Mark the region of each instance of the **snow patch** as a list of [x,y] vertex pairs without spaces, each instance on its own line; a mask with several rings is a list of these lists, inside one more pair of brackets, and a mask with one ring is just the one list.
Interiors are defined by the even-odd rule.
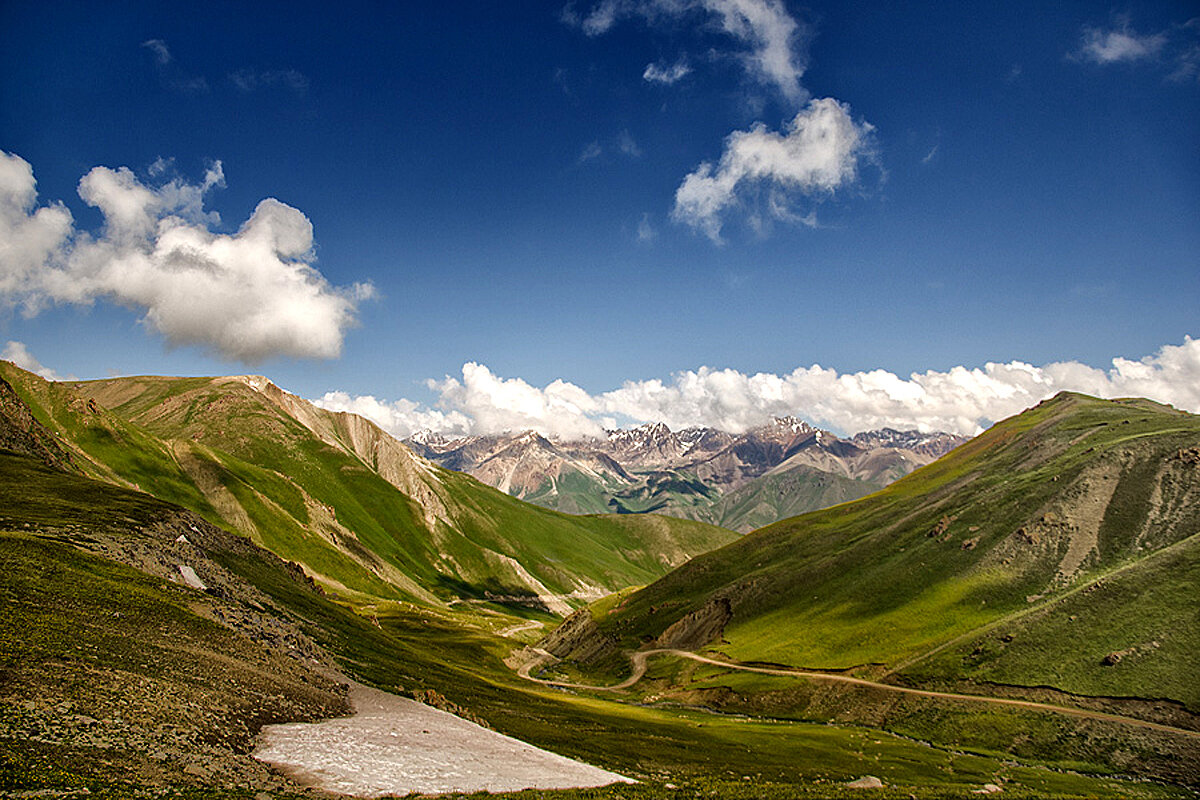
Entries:
[[351,717],[312,724],[305,723],[265,726],[253,757],[280,768],[299,781],[334,793],[370,797],[389,795],[502,792],[536,789],[581,788],[635,782],[628,778],[541,749],[423,704],[360,685],[352,685],[350,697],[356,713]]

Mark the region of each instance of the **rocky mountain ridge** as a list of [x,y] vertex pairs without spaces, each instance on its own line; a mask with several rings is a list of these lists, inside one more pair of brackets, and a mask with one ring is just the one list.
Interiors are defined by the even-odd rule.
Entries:
[[[624,513],[655,512],[712,522],[743,532],[786,516],[869,494],[948,452],[966,439],[949,434],[885,429],[861,433],[847,439],[788,415],[739,435],[706,427],[690,427],[675,432],[661,422],[608,432],[607,438],[564,440],[549,438],[532,431],[474,436],[451,439],[423,430],[404,441],[413,451],[442,466],[463,472],[518,498],[559,510],[577,513],[617,512]],[[787,485],[795,487],[797,476],[837,487],[833,493],[823,490],[810,497],[781,497],[777,477],[795,472]],[[761,492],[772,497],[746,502]],[[730,512],[731,504],[741,507],[743,512]]]

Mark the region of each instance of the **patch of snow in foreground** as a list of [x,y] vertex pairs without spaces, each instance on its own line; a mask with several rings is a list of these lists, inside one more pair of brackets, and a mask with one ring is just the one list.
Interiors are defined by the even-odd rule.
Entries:
[[616,782],[634,782],[629,778],[551,753],[426,705],[354,683],[349,696],[357,713],[351,717],[316,723],[299,723],[265,726],[253,757],[278,767],[298,781],[332,792],[373,797],[392,794],[503,791],[604,786]]

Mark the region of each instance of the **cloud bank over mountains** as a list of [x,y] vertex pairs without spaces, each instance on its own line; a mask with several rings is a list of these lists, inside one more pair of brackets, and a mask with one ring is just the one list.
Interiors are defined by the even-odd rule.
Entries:
[[[128,168],[95,167],[79,181],[79,198],[102,213],[105,225],[99,235],[77,229],[70,211],[60,202],[39,206],[32,166],[18,156],[0,151],[0,302],[19,307],[30,317],[52,304],[87,305],[101,299],[143,311],[143,324],[164,335],[171,345],[200,345],[224,358],[253,364],[274,356],[333,358],[340,355],[345,331],[354,324],[357,303],[374,295],[370,282],[334,288],[315,267],[312,224],[302,212],[275,199],[265,198],[235,233],[216,232],[220,215],[203,210],[207,192],[225,184],[221,162],[214,162],[199,185],[178,178],[147,186]],[[159,176],[170,166],[161,160],[149,170]]]
[[1200,341],[1187,338],[1183,344],[1164,346],[1155,354],[1136,361],[1117,357],[1106,371],[1076,362],[1058,362],[1039,367],[1018,361],[911,374],[906,378],[884,370],[847,373],[813,364],[782,375],[703,368],[676,373],[670,380],[627,381],[618,389],[595,395],[559,379],[540,389],[519,378],[503,378],[477,363],[464,364],[461,375],[427,383],[438,396],[435,409],[404,399],[395,402],[331,391],[315,402],[325,408],[362,414],[401,439],[424,428],[450,436],[530,430],[567,439],[603,435],[605,430],[632,423],[661,422],[676,430],[692,426],[708,426],[736,433],[767,423],[772,416],[792,415],[846,434],[884,427],[973,435],[996,421],[1019,412],[1062,390],[1076,391],[1107,398],[1142,396],[1200,413]]

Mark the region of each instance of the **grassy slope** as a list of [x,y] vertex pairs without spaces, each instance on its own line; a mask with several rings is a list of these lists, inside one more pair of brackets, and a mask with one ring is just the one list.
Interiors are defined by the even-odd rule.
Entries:
[[884,485],[849,478],[804,467],[781,473],[767,474],[724,496],[713,508],[709,521],[732,530],[750,531],[792,516],[857,499],[880,489]]
[[287,559],[299,561],[344,593],[355,598],[422,598],[571,592],[581,587],[609,590],[649,582],[688,557],[733,539],[729,532],[696,523],[650,518],[626,521],[568,516],[528,505],[456,473],[430,466],[418,487],[436,495],[447,512],[434,522],[417,500],[401,492],[346,442],[346,418],[309,407],[303,409],[329,430],[323,438],[263,395],[241,382],[206,379],[131,378],[64,386],[48,383],[5,364],[0,369],[44,424],[74,446],[85,471],[93,477],[139,488],[192,509],[214,523],[242,532]]
[[[0,591],[5,599],[0,661],[5,712],[0,721],[28,731],[24,702],[31,699],[51,732],[36,739],[0,736],[0,790],[90,789],[95,796],[128,796],[126,783],[182,785],[224,781],[218,765],[207,761],[211,776],[184,773],[182,761],[157,757],[158,737],[182,731],[181,743],[212,755],[213,738],[234,731],[228,746],[244,748],[244,733],[264,721],[312,713],[308,706],[295,707],[312,689],[287,677],[289,668],[241,637],[192,612],[203,595],[76,549],[69,542],[94,540],[97,534],[138,537],[159,520],[179,513],[146,495],[50,471],[22,457],[0,456]],[[244,546],[209,547],[207,554],[235,575],[262,589],[274,607],[284,609],[359,678],[383,688],[408,691],[434,690],[486,719],[498,729],[564,753],[651,780],[651,785],[631,790],[555,793],[556,797],[661,797],[666,779],[730,797],[830,796],[837,784],[867,772],[881,776],[903,796],[961,793],[987,782],[1004,781],[1010,794],[1176,796],[1170,789],[1060,773],[930,747],[870,729],[721,717],[695,711],[641,707],[545,689],[518,681],[499,660],[512,647],[448,613],[398,603],[379,609],[378,626],[312,591],[263,552]],[[99,720],[81,741],[54,743],[56,719],[82,713]],[[258,786],[221,794],[252,797]],[[121,733],[133,728],[149,731],[143,739]]]
[[[636,594],[600,621],[605,628],[630,643],[657,633],[713,596],[730,597],[735,612],[721,649],[735,658],[778,662],[817,668],[850,668],[869,664],[900,665],[962,635],[1031,609],[1046,609],[1016,625],[1028,631],[1005,648],[963,664],[961,647],[911,666],[912,678],[953,680],[968,677],[1026,685],[1048,684],[1086,693],[1166,696],[1200,710],[1190,677],[1200,673],[1195,612],[1184,599],[1195,591],[1194,573],[1170,566],[1194,548],[1149,559],[1150,554],[1200,531],[1196,468],[1176,459],[1179,450],[1200,445],[1200,419],[1145,401],[1101,401],[1076,395],[1063,395],[1002,423],[945,457],[864,500],[778,523],[692,562]],[[1070,580],[1056,574],[1069,552],[1070,537],[1037,524],[1115,480],[1112,501],[1102,513],[1095,548]],[[1112,668],[1100,665],[1099,651],[1144,644],[1153,651]],[[1055,599],[1113,570],[1146,559],[1101,591],[1079,592],[1057,605]],[[1077,656],[1070,668],[1053,665],[1037,644],[1053,642],[1049,654]],[[1137,621],[1111,630],[1108,625],[1123,618]],[[1041,541],[1027,544],[1022,529]]]
[[739,532],[746,532],[795,515],[860,498],[882,488],[887,481],[873,482],[851,479],[805,466],[785,472],[764,475],[723,496],[686,472],[664,470],[642,475],[643,483],[630,487],[613,487],[577,472],[566,472],[553,481],[547,480],[537,489],[521,498],[527,502],[572,514],[603,513],[639,514],[656,513],[703,522]]
[[[188,766],[214,777],[261,775],[265,772],[247,758],[235,769],[225,769],[247,750],[261,724],[309,720],[343,712],[347,704],[335,684],[298,661],[267,650],[201,613],[213,602],[204,594],[75,547],[115,538],[147,553],[157,552],[156,540],[172,541],[173,531],[148,532],[175,516],[185,533],[198,536],[182,512],[147,495],[46,468],[31,459],[0,451],[0,790],[39,789],[49,777],[59,786],[77,788],[90,782],[188,782]],[[259,556],[260,569],[301,590],[279,561]],[[223,533],[231,553],[252,553],[254,549]],[[220,549],[221,533],[207,540],[213,553]]]

